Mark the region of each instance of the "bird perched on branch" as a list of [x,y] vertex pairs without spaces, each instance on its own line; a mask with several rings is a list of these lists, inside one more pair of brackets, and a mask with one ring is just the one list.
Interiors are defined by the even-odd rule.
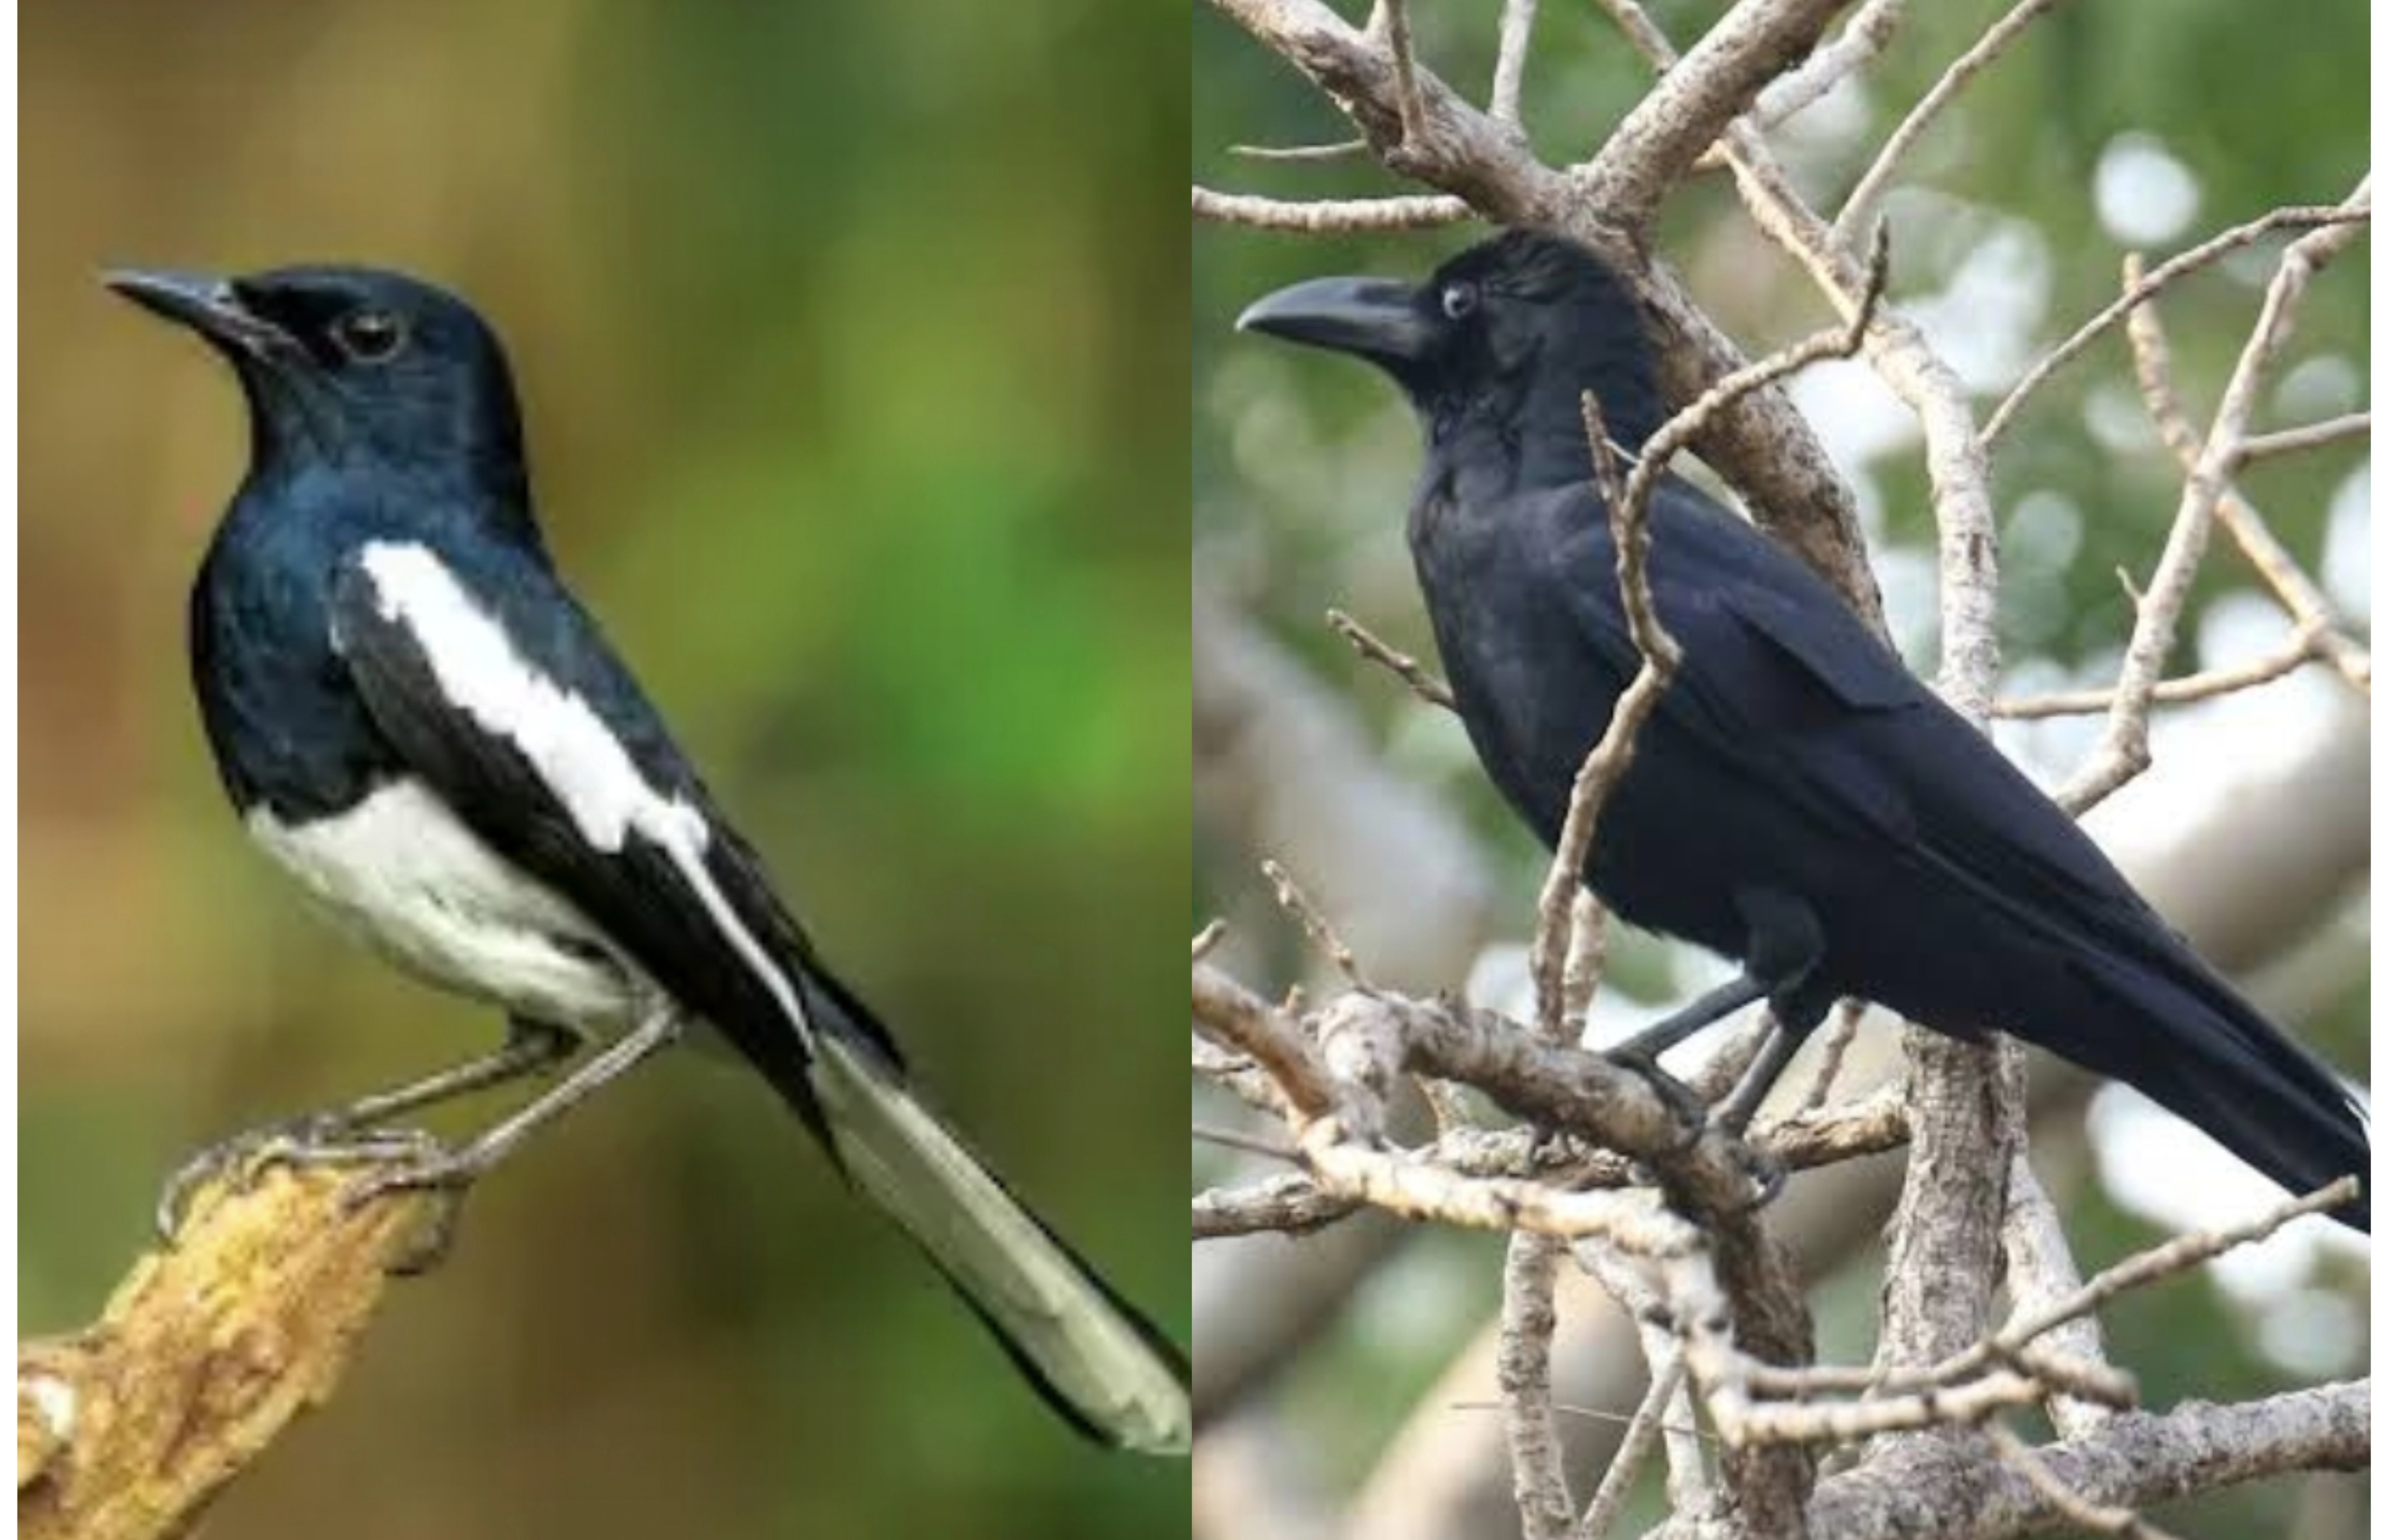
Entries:
[[[1584,878],[1623,919],[1737,960],[1740,975],[1624,1045],[1641,1063],[1742,1005],[1769,1001],[1781,1027],[1727,1110],[1741,1122],[1838,996],[1860,995],[1961,1039],[2002,1030],[2142,1091],[2286,1188],[2301,1193],[2368,1168],[2367,1115],[2339,1079],[2251,1006],[2140,897],[2072,820],[1916,678],[1810,568],[1685,481],[1664,476],[1648,503],[1650,598],[1682,658],[1598,823]],[[1521,230],[1461,253],[1422,284],[1331,277],[1281,290],[1248,308],[1239,327],[1358,357],[1391,374],[1419,413],[1428,448],[1408,524],[1415,566],[1459,713],[1488,776],[1545,843],[1557,843],[1578,772],[1640,664],[1619,584],[1614,536],[1585,428],[1584,394],[1595,396],[1614,446],[1630,460],[1666,419],[1643,321],[1631,290],[1587,251],[1557,237]],[[2368,1193],[2332,1215],[2367,1231]]]
[[[158,271],[110,274],[119,294],[200,335],[232,364],[250,410],[251,462],[196,581],[188,630],[198,700],[223,784],[252,838],[326,911],[405,971],[506,1011],[512,1028],[498,1052],[409,1086],[220,1146],[186,1168],[186,1179],[261,1152],[298,1160],[380,1157],[358,1195],[396,1188],[461,1192],[537,1128],[638,1061],[691,1031],[725,1038],[818,1136],[846,1177],[916,1241],[1056,1409],[1094,1438],[1142,1453],[1183,1454],[1192,1437],[1185,1359],[1029,1211],[918,1095],[888,1031],[824,964],[636,682],[555,571],[536,524],[514,393],[499,342],[466,303],[428,284],[385,271],[317,266],[221,280]],[[460,1148],[442,1148],[392,1121],[449,1096],[561,1067],[589,1051],[538,1099]]]

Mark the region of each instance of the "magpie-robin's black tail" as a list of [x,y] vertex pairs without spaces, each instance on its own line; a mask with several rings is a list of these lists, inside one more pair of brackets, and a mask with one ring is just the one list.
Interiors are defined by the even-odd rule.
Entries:
[[787,1088],[848,1176],[918,1243],[1053,1406],[1092,1437],[1145,1453],[1182,1454],[1190,1447],[1191,1431],[1185,1420],[1187,1365],[1182,1354],[1114,1292],[1029,1208],[914,1090],[903,1068],[880,1045],[889,1040],[859,1002],[824,973],[808,976],[807,1008],[817,1031],[801,1088]]

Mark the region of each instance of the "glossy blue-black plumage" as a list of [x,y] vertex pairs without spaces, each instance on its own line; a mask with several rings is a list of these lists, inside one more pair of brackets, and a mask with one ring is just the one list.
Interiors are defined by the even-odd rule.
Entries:
[[[1815,937],[1789,978],[1766,981],[1783,1019],[1803,1029],[1841,994],[1863,996],[1959,1036],[2003,1029],[2141,1090],[2298,1193],[2368,1168],[2366,1117],[2336,1076],[2267,1021],[2179,940],[2064,813],[1902,666],[1812,571],[1685,481],[1664,477],[1650,502],[1652,599],[1684,656],[1603,815],[1586,878],[1623,918],[1748,962],[1781,940],[1752,915],[1798,915]],[[1460,717],[1495,785],[1547,843],[1557,839],[1577,772],[1638,664],[1621,600],[1608,510],[1594,480],[1580,398],[1596,393],[1618,446],[1633,454],[1663,418],[1636,303],[1587,252],[1548,236],[1513,232],[1457,257],[1423,286],[1321,279],[1265,298],[1245,313],[1245,326],[1370,359],[1403,385],[1425,424],[1429,448],[1408,525],[1418,575]],[[2367,1195],[2335,1216],[2367,1230]]]

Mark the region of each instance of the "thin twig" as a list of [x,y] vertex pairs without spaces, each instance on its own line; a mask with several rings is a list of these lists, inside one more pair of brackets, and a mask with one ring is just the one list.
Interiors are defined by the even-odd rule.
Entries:
[[1587,1018],[1605,972],[1609,929],[1607,907],[1587,889],[1577,889],[1560,986],[1562,1040],[1587,1046]]
[[[2097,747],[2058,794],[2058,802],[2076,815],[2127,782],[2149,764],[2147,713],[2205,548],[2218,503],[2240,462],[2240,447],[2264,376],[2284,344],[2312,277],[2350,243],[2358,226],[2335,224],[2309,232],[2290,244],[2280,257],[2258,315],[2223,391],[2203,448],[2190,469],[2173,526],[2140,608],[2116,684],[2115,704]],[[2149,393],[2168,392],[2167,365],[2142,325],[2133,324],[2142,378],[2155,382]],[[2367,208],[2367,183],[2348,201]]]
[[2241,463],[2319,448],[2343,443],[2367,444],[2370,424],[2370,413],[2366,410],[2303,425],[2244,437],[2238,448]]
[[1828,1098],[1867,1008],[1862,1000],[1851,999],[1840,1001],[1820,1047],[1816,1070],[1801,1104],[1801,1114],[1811,1114],[1821,1108]]
[[1311,234],[1333,234],[1421,230],[1462,222],[1474,216],[1462,199],[1438,196],[1402,196],[1346,200],[1294,201],[1249,195],[1226,194],[1196,184],[1192,189],[1192,214],[1196,219],[1258,229]]
[[1405,0],[1377,0],[1370,29],[1374,32],[1379,21],[1391,56],[1404,147],[1416,145],[1421,137],[1421,118],[1415,57]]
[[2362,1180],[2351,1173],[2311,1193],[2289,1200],[2236,1225],[2187,1233],[2136,1255],[2100,1272],[2080,1288],[2040,1308],[2011,1319],[1984,1348],[1984,1357],[2021,1347],[2076,1317],[2092,1311],[2119,1294],[2184,1271],[2236,1247],[2267,1238],[2292,1219],[2337,1207],[2360,1195]]
[[1274,146],[1256,145],[1230,145],[1228,153],[1238,158],[1265,162],[1320,162],[1355,158],[1366,154],[1367,145],[1364,139],[1356,138],[1336,143],[1307,145]]
[[1259,1181],[1208,1190],[1192,1199],[1191,1238],[1194,1243],[1260,1233],[1294,1236],[1307,1233],[1355,1213],[1359,1205],[1356,1199],[1323,1192],[1306,1173],[1285,1173]]
[[1261,861],[1261,871],[1271,883],[1278,903],[1296,921],[1313,944],[1353,987],[1366,991],[1373,989],[1352,951],[1332,925],[1302,890],[1282,865],[1271,858]]
[[[1553,1410],[1560,1415],[1626,1428],[1636,1420],[1635,1414],[1553,1400]],[[1697,1425],[1696,1420],[1686,1419],[1679,1420],[1661,1420],[1656,1431],[1680,1435],[1711,1445],[1718,1442],[1713,1434]],[[1496,1401],[1456,1400],[1448,1403],[1449,1409],[1456,1411],[1500,1411],[1502,1407]]]
[[[1691,1361],[1690,1332],[1678,1341],[1667,1324],[1671,1314],[1686,1301],[1666,1297],[1660,1279],[1611,1247],[1590,1243],[1576,1248],[1577,1261],[1631,1321],[1653,1383],[1661,1378],[1661,1366],[1674,1370],[1673,1382],[1657,1400],[1653,1417],[1665,1455],[1667,1503],[1675,1514],[1689,1520],[1707,1514],[1715,1507],[1715,1491],[1709,1473],[1710,1443],[1699,1431],[1693,1394],[1698,1374]],[[1733,1353],[1730,1361],[1741,1361],[1744,1356]]]
[[1339,609],[1328,609],[1326,622],[1364,658],[1383,665],[1401,678],[1418,697],[1432,705],[1453,711],[1457,709],[1455,698],[1446,683],[1423,667],[1418,660],[1385,644],[1353,617]]
[[[1671,461],[1705,430],[1711,421],[1735,402],[1823,360],[1850,358],[1861,348],[1877,313],[1888,280],[1889,246],[1886,233],[1877,233],[1871,242],[1853,310],[1843,324],[1819,332],[1723,377],[1675,414],[1646,441],[1624,486],[1625,504],[1646,503]],[[1653,644],[1662,649],[1669,644],[1636,631],[1636,643],[1647,652]],[[1651,617],[1644,615],[1636,624],[1646,624]],[[1646,562],[1646,541],[1639,560]],[[1628,619],[1633,615],[1628,593]],[[1623,548],[1620,540],[1620,570]]]
[[1877,57],[1903,19],[1905,0],[1865,0],[1832,40],[1818,47],[1798,69],[1771,82],[1760,95],[1747,122],[1762,131],[1785,121],[1826,95],[1843,80]]
[[2057,0],[2021,0],[1942,73],[1885,142],[1876,158],[1850,193],[1833,226],[1836,237],[1848,242],[1872,223],[1876,208],[1907,153],[1959,91],[2006,50],[2029,24],[2053,6]]
[[[2280,678],[2318,657],[2319,629],[2300,625],[2280,646],[2246,663],[2165,680],[2155,685],[2149,698],[2155,704],[2178,704],[2210,699],[2253,688]],[[2003,720],[2027,720],[2111,712],[2118,700],[2118,690],[2108,688],[2050,693],[1999,701],[1993,714]]]
[[2171,284],[2279,230],[2320,227],[2366,217],[2337,205],[2281,207],[2222,232],[2127,281],[2119,296],[2031,366],[1991,414],[1980,435],[1984,448],[1993,446],[2009,426],[2023,404],[2057,371]]
[[1191,1068],[1195,1073],[1263,1115],[1289,1121],[1294,1114],[1281,1089],[1249,1056],[1217,1047],[1196,1034],[1191,1040]]
[[[1602,808],[1632,762],[1636,737],[1679,663],[1679,648],[1656,619],[1647,579],[1646,495],[1637,523],[1628,493],[1618,491],[1607,500],[1616,540],[1618,580],[1636,645],[1643,650],[1643,663],[1621,697],[1605,729],[1584,760],[1572,785],[1568,807],[1536,903],[1536,922],[1527,964],[1534,987],[1537,1030],[1547,1041],[1566,1036],[1565,968],[1575,905]],[[1595,397],[1586,391],[1582,398],[1585,435],[1602,488],[1616,486],[1614,450]]]
[[1193,1141],[1281,1161],[1292,1162],[1298,1160],[1298,1151],[1281,1141],[1274,1141],[1213,1125],[1193,1124],[1189,1130]]
[[[2215,509],[2215,516],[2291,617],[2314,632],[2314,650],[2353,688],[2367,696],[2371,683],[2369,650],[2345,633],[2338,623],[2333,606],[2270,530],[2267,522],[2241,490],[2226,486]],[[2202,437],[2191,423],[2169,380],[2167,342],[2154,309],[2148,306],[2131,316],[2132,341],[2145,358],[2140,371],[2140,384],[2151,412],[2166,442],[2184,470],[2192,467],[2202,447]]]
[[1522,78],[1538,0],[1505,0],[1499,29],[1498,49],[1493,80],[1489,110],[1494,120],[1520,127]]
[[2121,1536],[2128,1540],[2176,1540],[2171,1533],[2151,1523],[2128,1508],[2100,1506],[2088,1501],[2065,1483],[2026,1443],[2001,1421],[1993,1419],[1984,1428],[1998,1457],[2017,1471],[2065,1521],[2099,1534]]
[[1617,582],[1630,633],[1643,661],[1575,777],[1565,816],[1539,896],[1528,966],[1536,991],[1537,1022],[1546,1038],[1564,1032],[1563,969],[1574,893],[1583,879],[1601,811],[1632,762],[1635,740],[1681,663],[1681,649],[1658,616],[1649,580],[1648,502],[1672,461],[1719,414],[1737,400],[1826,357],[1848,357],[1861,346],[1887,281],[1887,240],[1876,239],[1858,311],[1846,325],[1811,336],[1724,376],[1669,419],[1644,443],[1620,487],[1616,451],[1596,396],[1586,390],[1581,398],[1585,436],[1609,511],[1616,552]]
[[1662,1366],[1656,1367],[1642,1402],[1628,1422],[1599,1484],[1573,1529],[1573,1540],[1604,1540],[1619,1519],[1642,1466],[1667,1427],[1667,1405],[1683,1381],[1683,1366],[1679,1355],[1669,1355]]

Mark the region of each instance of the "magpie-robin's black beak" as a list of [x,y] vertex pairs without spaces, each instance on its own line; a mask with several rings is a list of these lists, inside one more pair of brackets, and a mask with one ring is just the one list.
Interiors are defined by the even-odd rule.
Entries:
[[259,357],[275,350],[299,347],[288,332],[252,309],[231,281],[208,275],[162,271],[120,270],[104,274],[102,281],[110,290],[161,317],[190,329],[226,350]]

